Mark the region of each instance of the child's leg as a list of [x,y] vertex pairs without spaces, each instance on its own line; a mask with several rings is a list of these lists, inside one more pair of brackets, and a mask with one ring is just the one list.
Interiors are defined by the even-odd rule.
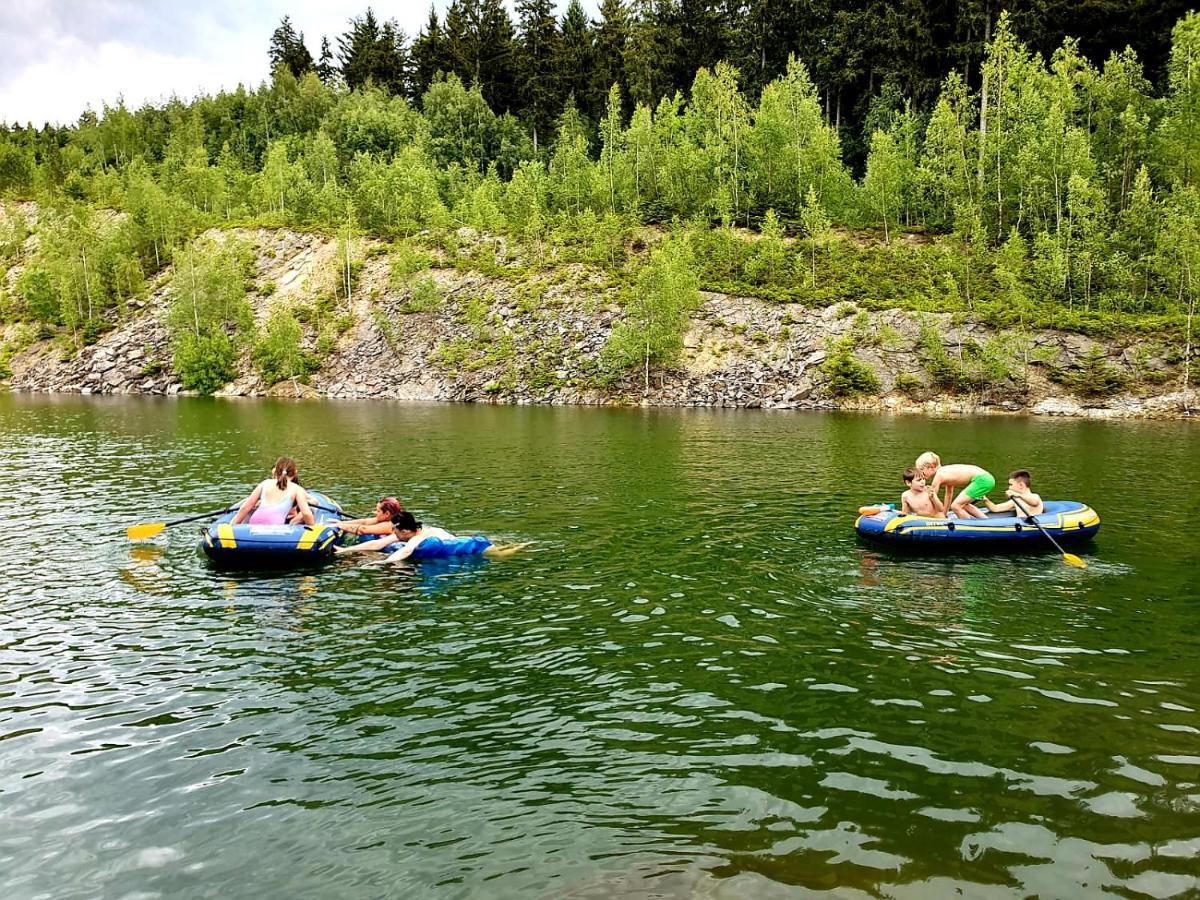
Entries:
[[952,502],[951,507],[955,511],[959,518],[969,518],[982,519],[987,516],[975,506],[972,498],[965,488]]
[[484,551],[483,555],[492,558],[507,558],[536,542],[533,541],[507,545],[493,545],[489,547]]

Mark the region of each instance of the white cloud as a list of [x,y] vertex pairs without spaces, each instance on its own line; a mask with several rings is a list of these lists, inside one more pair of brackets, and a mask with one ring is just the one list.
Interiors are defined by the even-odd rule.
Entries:
[[[351,16],[360,15],[370,4],[380,19],[395,18],[409,36],[414,36],[428,18],[429,0],[370,0],[346,5],[319,0],[214,0],[198,3],[165,0],[0,0],[0,123],[74,123],[87,106],[98,112],[122,96],[130,109],[176,95],[183,98],[235,88],[239,83],[254,87],[268,77],[267,47],[272,31],[287,14],[315,57],[319,52],[322,34],[329,37],[336,53],[336,35],[343,33]],[[594,15],[598,0],[584,0],[585,10]],[[443,11],[449,0],[436,0],[436,7]]]

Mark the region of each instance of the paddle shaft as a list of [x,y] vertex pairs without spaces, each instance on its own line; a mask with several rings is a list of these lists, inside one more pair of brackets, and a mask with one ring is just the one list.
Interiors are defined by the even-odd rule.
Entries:
[[1045,529],[1019,500],[1015,496],[1011,496],[1014,506],[1021,511],[1028,521],[1033,523],[1050,542],[1060,554],[1066,557],[1066,553],[1058,543]]
[[[195,515],[180,518],[162,523],[164,527],[168,527],[218,516],[230,512],[234,512],[240,508],[240,503],[239,505]],[[340,515],[343,515],[342,511],[335,508],[319,504],[309,503],[310,508],[318,509]]]

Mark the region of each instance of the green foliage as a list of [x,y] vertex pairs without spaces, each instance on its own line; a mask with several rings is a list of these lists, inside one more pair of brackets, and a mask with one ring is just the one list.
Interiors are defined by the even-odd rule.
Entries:
[[397,290],[402,289],[411,275],[429,268],[432,263],[430,255],[406,242],[398,242],[389,255],[389,275],[391,286]]
[[171,289],[171,301],[167,321],[172,340],[174,368],[186,388],[206,393],[213,392],[235,377],[238,347],[245,334],[253,324],[253,313],[246,299],[246,287],[250,271],[250,248],[231,239],[220,244],[210,240],[176,251]]
[[401,313],[417,313],[432,312],[436,310],[442,305],[444,298],[442,290],[432,278],[426,277],[413,281],[410,294],[401,306]]
[[[129,301],[203,228],[234,223],[308,227],[451,248],[448,264],[515,278],[551,260],[604,266],[614,282],[634,278],[638,228],[659,223],[675,235],[687,221],[700,284],[776,302],[972,313],[1001,328],[1059,327],[1082,331],[1178,328],[1195,305],[1190,244],[1200,216],[1194,197],[1200,178],[1200,15],[1175,22],[1167,61],[1168,8],[1138,17],[1137,55],[1108,31],[1088,33],[1094,17],[1067,18],[1067,7],[1000,16],[981,55],[976,38],[939,47],[935,34],[979,35],[979,11],[970,5],[910,18],[897,30],[881,5],[851,11],[845,6],[687,4],[602,2],[595,24],[574,4],[559,24],[550,0],[520,0],[520,40],[499,0],[478,0],[435,13],[410,49],[392,24],[364,14],[315,63],[287,20],[271,35],[272,78],[260,87],[129,110],[120,101],[67,127],[0,129],[0,195],[39,198],[37,241],[4,314],[63,329],[76,347],[121,320]],[[507,238],[500,258],[493,243],[459,246],[453,232],[463,225]],[[358,260],[342,253],[336,298],[352,296]],[[0,225],[0,260],[11,261],[21,243],[21,225]],[[416,251],[393,262],[394,286],[425,267]],[[744,240],[732,227],[761,221],[762,240]],[[1058,34],[1078,28],[1086,31],[1053,51]],[[881,226],[883,242],[846,229]],[[803,235],[795,246],[782,238],[784,224]],[[752,41],[734,13],[754,20]]]
[[622,373],[638,365],[642,366],[647,390],[650,366],[672,363],[679,354],[690,315],[700,304],[698,281],[693,270],[693,255],[684,235],[665,242],[654,249],[649,260],[638,273],[634,286],[626,295],[623,320],[612,330],[604,351],[605,364],[612,373]]
[[271,309],[262,331],[252,350],[252,361],[269,386],[285,380],[304,377],[319,369],[319,360],[301,347],[302,327],[289,308],[277,304]]
[[899,372],[894,379],[894,389],[916,400],[922,392],[924,387],[924,383],[920,377],[912,373],[906,372]]
[[827,389],[833,397],[846,397],[865,394],[870,395],[879,394],[880,384],[878,377],[870,367],[856,358],[849,349],[838,349],[827,357],[821,368],[828,379]]
[[215,392],[237,376],[237,351],[233,339],[222,331],[214,331],[197,335],[189,330],[180,334],[173,343],[173,367],[184,388],[206,394]]
[[1103,349],[1094,345],[1079,361],[1079,367],[1065,376],[1064,380],[1073,390],[1085,396],[1096,397],[1108,396],[1118,392],[1124,388],[1128,378],[1118,369],[1110,364]]

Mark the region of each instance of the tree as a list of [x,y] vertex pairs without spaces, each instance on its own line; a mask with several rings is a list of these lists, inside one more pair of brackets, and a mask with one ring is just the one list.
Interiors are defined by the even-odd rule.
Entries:
[[903,181],[903,158],[891,134],[878,130],[872,136],[866,174],[863,181],[862,189],[868,208],[877,220],[881,220],[885,231],[885,243],[890,244],[890,224],[897,218]]
[[816,259],[818,244],[824,240],[830,230],[831,222],[824,210],[813,186],[809,185],[800,214],[802,227],[809,240],[811,249],[811,287],[815,289],[816,285]]
[[245,297],[246,249],[230,241],[219,243],[210,240],[176,252],[167,323],[172,339],[174,368],[186,388],[210,394],[236,376],[236,354],[238,345],[253,324],[253,312]]
[[626,153],[626,142],[621,120],[621,93],[619,85],[614,82],[608,94],[605,117],[600,122],[600,167],[603,174],[605,192],[609,213],[614,214],[625,211],[634,199]]
[[513,24],[503,0],[483,0],[479,16],[478,39],[483,51],[476,80],[484,98],[493,111],[499,115],[516,110],[520,105],[517,89],[517,68],[516,47]]
[[554,14],[552,0],[517,0],[518,26],[521,54],[517,74],[523,114],[532,133],[534,153],[538,152],[539,140],[550,133],[551,125],[558,113],[561,100],[560,82],[557,64],[560,58],[560,35]]
[[589,97],[585,107],[597,111],[604,106],[612,86],[626,84],[624,58],[629,32],[628,13],[623,0],[601,0],[599,7],[600,19],[593,26],[591,83],[589,89]]
[[650,364],[666,364],[675,360],[683,347],[683,337],[692,312],[700,306],[700,295],[693,257],[685,235],[665,241],[653,250],[649,261],[638,273],[635,284],[628,294],[624,305],[625,319],[611,333],[604,351],[605,360],[613,372],[622,372],[639,363],[643,370],[644,393],[649,393]]
[[975,202],[973,163],[975,157],[974,136],[969,130],[974,108],[966,86],[957,73],[951,73],[929,118],[918,175],[923,194],[923,212],[927,220],[938,227],[947,228],[953,223],[954,210],[961,204]]
[[557,61],[560,94],[565,98],[573,98],[576,105],[587,119],[594,122],[599,118],[600,110],[590,105],[590,88],[594,54],[593,37],[588,19],[579,0],[570,0],[561,24],[559,46],[559,57]]
[[1175,188],[1166,205],[1166,214],[1160,238],[1161,248],[1159,253],[1160,271],[1172,290],[1177,309],[1185,314],[1185,344],[1183,352],[1183,392],[1185,408],[1191,408],[1191,366],[1195,317],[1200,283],[1200,192],[1195,187]]
[[446,73],[453,71],[450,65],[447,40],[435,8],[431,6],[428,22],[413,41],[410,53],[412,68],[411,84],[413,101],[417,102],[423,97],[439,72]]
[[304,43],[303,33],[297,33],[290,22],[290,17],[285,15],[272,35],[268,52],[272,70],[284,65],[296,78],[314,68],[313,58]]
[[349,89],[360,88],[369,82],[394,95],[405,94],[407,60],[404,35],[393,19],[380,24],[369,7],[363,16],[350,19],[350,29],[338,39],[342,75]]
[[631,4],[636,14],[630,25],[623,59],[629,92],[633,103],[652,107],[673,91],[674,64],[679,34],[672,26],[669,0],[632,0]]
[[429,125],[429,151],[434,162],[443,167],[457,164],[469,171],[484,172],[490,159],[493,147],[496,116],[486,103],[478,87],[465,88],[457,75],[452,74],[448,77],[439,76],[424,96],[422,105],[425,117]]
[[1200,185],[1200,13],[1190,13],[1175,26],[1169,66],[1169,91],[1167,103],[1168,111],[1161,127],[1160,142],[1163,167],[1172,180],[1183,186]]
[[336,82],[340,73],[334,59],[328,38],[323,36],[321,43],[320,57],[315,66],[315,72],[323,84],[332,87]]

